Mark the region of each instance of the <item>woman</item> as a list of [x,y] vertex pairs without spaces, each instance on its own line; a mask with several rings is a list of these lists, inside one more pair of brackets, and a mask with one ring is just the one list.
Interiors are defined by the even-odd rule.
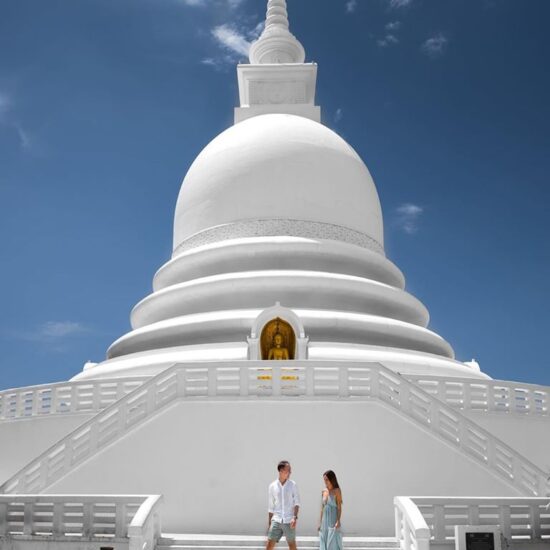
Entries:
[[319,529],[320,545],[320,550],[342,550],[342,538],[340,530],[342,507],[342,497],[340,488],[335,474],[332,470],[328,470],[323,474],[323,478],[326,488],[322,493],[322,505]]

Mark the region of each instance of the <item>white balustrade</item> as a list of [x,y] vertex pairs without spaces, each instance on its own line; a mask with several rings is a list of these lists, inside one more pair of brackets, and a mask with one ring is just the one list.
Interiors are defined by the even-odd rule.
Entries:
[[59,383],[31,386],[17,389],[0,391],[0,421],[56,414],[95,413],[110,405],[142,384],[145,377],[110,380]]
[[166,405],[177,399],[260,398],[284,399],[300,397],[311,399],[378,399],[404,414],[476,461],[526,496],[541,496],[550,491],[547,474],[516,451],[452,407],[428,394],[416,384],[379,364],[347,363],[341,367],[336,366],[314,365],[306,361],[278,362],[260,366],[240,361],[222,365],[203,363],[174,365],[146,382],[97,414],[31,462],[0,487],[0,493],[23,493],[43,491],[57,479]]
[[150,495],[140,507],[134,517],[128,529],[129,545],[129,550],[154,550],[158,540],[161,536],[161,521],[160,508],[162,501],[162,497],[158,495]]
[[408,550],[414,546],[406,546],[406,530],[412,530],[415,525],[426,525],[430,532],[431,545],[448,544],[454,542],[454,526],[460,525],[499,526],[504,537],[510,542],[533,542],[550,544],[550,517],[549,498],[509,497],[496,498],[476,497],[397,497],[394,501],[396,517],[396,533],[399,539],[403,541],[402,550]]
[[407,375],[407,378],[419,386],[426,392],[453,407],[458,409],[526,415],[550,416],[550,391],[548,387],[522,383],[493,380],[451,379],[434,376],[414,375]]
[[153,550],[161,532],[160,511],[161,497],[157,495],[148,496],[136,495],[79,495],[15,494],[13,495],[0,495],[0,545],[5,542],[31,539],[35,537],[53,542],[74,542],[93,541],[110,544],[123,542],[129,545],[130,550]]
[[400,550],[429,550],[430,534],[430,530],[418,508],[410,498],[406,497],[395,497],[394,500],[396,537],[399,542]]

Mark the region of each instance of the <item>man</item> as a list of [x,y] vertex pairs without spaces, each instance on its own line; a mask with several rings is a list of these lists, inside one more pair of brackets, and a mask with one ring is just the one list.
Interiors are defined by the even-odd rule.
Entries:
[[289,461],[280,461],[277,467],[278,471],[278,478],[270,484],[268,491],[268,537],[266,550],[273,550],[275,546],[284,534],[288,545],[289,550],[297,550],[296,541],[296,526],[300,503],[297,485],[294,481],[289,479],[291,472],[291,467]]

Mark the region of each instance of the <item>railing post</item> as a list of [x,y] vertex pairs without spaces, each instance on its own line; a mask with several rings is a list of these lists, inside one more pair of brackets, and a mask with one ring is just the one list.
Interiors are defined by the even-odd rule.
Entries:
[[64,506],[62,502],[57,501],[53,503],[52,531],[53,537],[61,537],[65,535],[64,530],[62,526],[63,524],[62,520],[63,518],[63,506]]
[[147,388],[147,397],[146,408],[147,406],[146,414],[148,415],[152,413],[156,408],[157,387],[154,385]]
[[314,377],[315,371],[315,367],[311,366],[304,367],[305,371],[306,396],[313,396],[315,393],[315,381]]
[[339,388],[338,395],[341,397],[347,397],[349,394],[349,372],[347,366],[339,366]]
[[249,367],[240,365],[239,370],[239,396],[249,396]]
[[32,398],[31,405],[31,416],[34,416],[33,417],[37,415],[39,398],[40,392],[41,394],[40,390],[33,390],[31,394],[31,400]]
[[16,392],[16,396],[15,417],[19,417],[23,416],[24,406],[24,399],[21,392]]
[[85,539],[91,537],[93,533],[93,502],[83,502],[83,517],[82,521],[83,527],[82,537]]
[[0,537],[3,537],[7,535],[9,531],[8,526],[8,506],[7,502],[0,502]]
[[500,524],[502,531],[502,533],[506,539],[511,540],[511,534],[510,509],[509,505],[505,504],[501,504],[499,508],[500,508]]
[[71,394],[70,411],[73,412],[77,412],[78,408],[78,385],[74,383],[71,387]]
[[370,390],[369,395],[373,398],[378,398],[380,395],[380,372],[378,368],[369,367],[370,375]]
[[497,401],[495,397],[495,395],[496,387],[492,384],[487,384],[487,410],[488,412],[495,411],[498,409],[497,405]]
[[115,512],[115,538],[123,538],[127,535],[126,531],[126,504],[122,502],[117,502]]
[[209,366],[207,367],[208,393],[208,397],[212,397],[216,395],[217,369],[216,367]]
[[530,509],[530,520],[529,522],[531,526],[531,542],[539,541],[542,537],[541,529],[540,512],[540,506],[534,504],[529,507]]
[[272,373],[272,396],[281,396],[281,367],[274,365],[271,367]]
[[102,383],[100,382],[92,382],[93,386],[93,391],[92,410],[95,412],[100,410],[101,406],[100,407],[101,399]]
[[33,512],[34,502],[25,502],[24,504],[23,535],[29,535],[33,534],[34,529],[33,518]]
[[444,509],[444,504],[434,504],[433,508],[434,510],[434,514],[433,518],[434,524],[434,543],[445,543],[445,532]]
[[54,414],[57,412],[58,400],[58,392],[59,388],[57,386],[52,389],[51,394],[49,412],[49,414]]
[[186,394],[186,367],[180,367],[176,369],[177,385],[177,397],[184,397]]
[[465,410],[470,410],[472,405],[471,392],[471,387],[469,383],[462,383],[460,384],[462,391],[462,399],[463,407],[461,407]]
[[410,415],[412,411],[411,402],[411,396],[410,389],[407,383],[400,381],[397,387],[398,395],[399,408],[403,411]]

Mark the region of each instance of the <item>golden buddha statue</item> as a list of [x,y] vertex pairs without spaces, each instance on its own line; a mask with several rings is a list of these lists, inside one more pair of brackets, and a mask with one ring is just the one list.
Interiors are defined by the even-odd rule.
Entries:
[[289,360],[289,356],[288,349],[282,346],[283,340],[283,336],[278,332],[276,332],[273,338],[273,346],[269,350],[268,356],[268,360]]

